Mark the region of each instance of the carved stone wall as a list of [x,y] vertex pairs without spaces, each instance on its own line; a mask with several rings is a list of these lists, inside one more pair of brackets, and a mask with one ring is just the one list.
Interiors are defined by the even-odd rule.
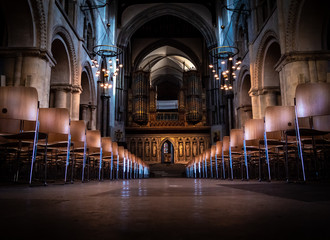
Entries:
[[192,134],[185,134],[179,133],[181,134],[135,134],[127,134],[126,137],[127,146],[130,151],[141,158],[143,160],[149,163],[161,163],[162,151],[162,147],[164,142],[168,140],[173,145],[174,155],[174,163],[186,163],[196,156],[201,153],[206,149],[210,147],[210,136],[208,133]]

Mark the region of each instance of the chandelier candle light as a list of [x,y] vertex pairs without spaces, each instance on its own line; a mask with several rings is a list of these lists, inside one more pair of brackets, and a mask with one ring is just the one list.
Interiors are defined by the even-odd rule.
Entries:
[[[213,63],[209,65],[210,70],[211,68],[215,79],[220,81],[220,89],[227,91],[232,90],[233,86],[233,82],[236,78],[236,74],[235,72],[240,70],[241,58],[237,57],[234,64],[234,58],[239,52],[238,48],[231,46],[221,46],[211,49],[209,52],[212,58]],[[220,61],[220,66],[219,64]]]
[[[102,63],[101,69],[98,62],[95,57],[92,60],[91,59],[92,64],[92,68],[97,68],[98,70],[96,72],[96,76],[100,78],[100,87],[105,88],[103,89],[108,89],[112,88],[112,83],[113,77],[118,75],[119,74],[119,70],[123,67],[123,64],[119,62],[119,57],[122,53],[122,49],[114,45],[111,45],[103,44],[101,45],[97,45],[93,47],[93,52],[94,56],[98,55],[99,56],[100,56],[102,60],[103,65]],[[103,42],[108,40],[109,38],[110,40],[109,33],[110,24],[106,24],[108,28],[104,37],[104,41]]]

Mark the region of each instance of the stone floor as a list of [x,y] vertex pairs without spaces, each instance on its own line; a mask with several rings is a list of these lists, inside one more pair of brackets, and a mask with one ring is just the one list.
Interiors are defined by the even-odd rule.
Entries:
[[249,182],[221,180],[173,178],[157,178],[143,180],[91,182],[83,184],[79,183],[64,185],[52,184],[46,187],[29,187],[25,185],[5,186],[0,186],[0,233],[1,239],[132,239],[267,239],[330,239],[330,183],[289,184],[282,182]]

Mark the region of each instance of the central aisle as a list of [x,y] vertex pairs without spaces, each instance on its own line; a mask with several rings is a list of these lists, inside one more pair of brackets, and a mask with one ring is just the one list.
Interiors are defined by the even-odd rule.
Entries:
[[158,178],[156,179],[132,180],[126,181],[77,183],[66,185],[51,185],[44,187],[10,186],[0,188],[1,235],[8,239],[21,239],[25,237],[39,239],[108,239],[251,239],[330,239],[327,227],[330,213],[330,189],[328,184],[308,184],[304,185],[279,183],[267,183],[201,179],[169,178]]

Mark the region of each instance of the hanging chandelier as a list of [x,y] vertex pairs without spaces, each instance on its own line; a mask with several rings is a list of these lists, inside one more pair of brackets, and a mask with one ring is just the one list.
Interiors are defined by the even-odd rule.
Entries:
[[220,89],[223,90],[228,91],[233,89],[233,82],[236,78],[236,71],[240,71],[241,58],[237,57],[235,60],[234,58],[239,52],[238,48],[231,46],[219,46],[221,47],[216,47],[210,50],[209,52],[212,58],[212,62],[209,66],[214,78],[220,81]]
[[[102,39],[102,44],[93,46],[93,54],[94,56],[91,61],[92,67],[97,69],[96,76],[99,77],[100,87],[105,88],[103,89],[108,89],[112,88],[113,77],[118,76],[120,69],[124,66],[120,62],[119,58],[122,53],[122,49],[114,45],[105,44],[110,38],[110,24],[107,24],[107,28],[103,38]],[[98,62],[96,56],[100,57],[102,61],[101,66]]]

